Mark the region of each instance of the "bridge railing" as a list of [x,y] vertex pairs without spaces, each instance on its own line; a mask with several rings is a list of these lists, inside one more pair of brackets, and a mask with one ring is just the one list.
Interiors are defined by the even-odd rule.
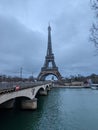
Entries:
[[38,86],[38,85],[42,85],[50,83],[50,81],[46,81],[42,82],[44,81],[31,82],[27,81],[29,82],[24,82],[20,81],[22,82],[4,82],[0,83],[0,94],[1,94],[9,92],[15,91],[15,90],[17,86],[19,90],[25,89]]

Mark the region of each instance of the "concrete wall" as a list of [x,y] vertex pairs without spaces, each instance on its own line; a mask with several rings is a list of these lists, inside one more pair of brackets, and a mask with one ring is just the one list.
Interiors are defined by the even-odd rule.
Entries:
[[65,86],[83,86],[83,82],[74,81],[76,82],[66,83],[65,82]]

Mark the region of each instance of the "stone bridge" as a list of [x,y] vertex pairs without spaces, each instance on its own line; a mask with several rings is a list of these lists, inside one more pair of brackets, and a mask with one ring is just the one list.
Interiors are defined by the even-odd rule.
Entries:
[[22,99],[20,105],[22,109],[36,109],[37,107],[37,100],[36,95],[38,94],[43,95],[47,95],[48,90],[50,90],[51,84],[52,83],[46,83],[44,84],[40,84],[37,86],[33,86],[32,88],[32,86],[27,88],[27,87],[20,89],[12,91],[9,92],[9,91],[5,93],[0,94],[0,107],[3,108],[13,108],[15,103],[15,101],[17,98],[21,98]]

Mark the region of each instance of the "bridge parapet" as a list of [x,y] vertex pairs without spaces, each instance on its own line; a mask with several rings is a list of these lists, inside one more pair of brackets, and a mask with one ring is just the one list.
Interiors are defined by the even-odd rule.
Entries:
[[45,82],[41,81],[36,81],[38,82],[6,82],[0,83],[0,94],[3,94],[9,92],[15,91],[16,86],[18,86],[20,90],[25,89],[36,87],[42,85],[51,84],[51,82],[49,81],[43,81]]

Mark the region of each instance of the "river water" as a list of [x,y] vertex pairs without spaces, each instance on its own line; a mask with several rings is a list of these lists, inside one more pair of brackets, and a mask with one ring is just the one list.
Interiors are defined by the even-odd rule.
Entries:
[[34,111],[23,111],[16,109],[17,110],[12,110],[0,111],[0,130],[98,130],[98,90],[84,89],[77,89],[57,88],[53,88],[50,92],[49,90],[48,96],[41,96],[39,100],[38,98],[38,109]]

